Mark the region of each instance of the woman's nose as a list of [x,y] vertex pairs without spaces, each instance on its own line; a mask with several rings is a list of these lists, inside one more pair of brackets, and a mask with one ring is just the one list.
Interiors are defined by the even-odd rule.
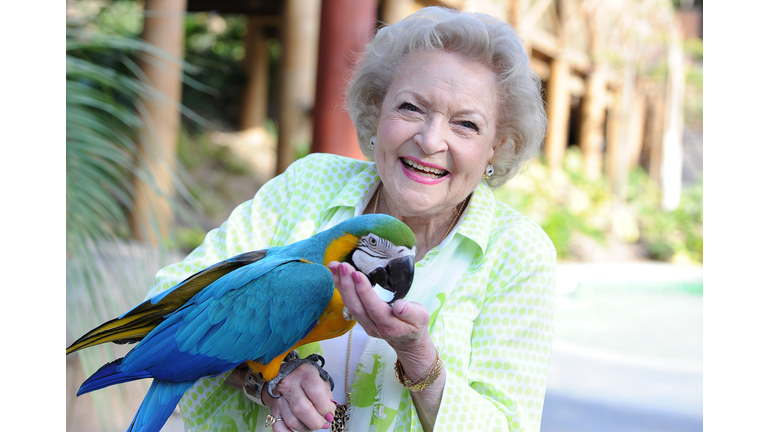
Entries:
[[443,151],[447,149],[447,127],[441,119],[437,118],[433,118],[423,124],[421,131],[415,136],[415,140],[425,154],[434,154]]

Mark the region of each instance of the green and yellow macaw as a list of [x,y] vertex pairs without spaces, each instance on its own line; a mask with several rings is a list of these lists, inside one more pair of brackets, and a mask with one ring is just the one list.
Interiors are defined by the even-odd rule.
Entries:
[[82,384],[79,395],[117,384],[144,378],[154,379],[128,431],[159,431],[185,392],[200,378],[219,375],[247,362],[253,373],[260,373],[267,382],[275,378],[286,355],[299,346],[339,336],[350,330],[356,322],[345,319],[343,311],[344,305],[327,266],[332,261],[347,262],[367,276],[371,282],[394,293],[393,300],[403,298],[410,288],[414,273],[415,236],[405,224],[390,216],[375,214],[352,218],[307,239],[290,245],[240,254],[196,273],[174,287],[145,301],[126,313],[93,329],[66,349],[67,354],[105,342],[126,343],[139,342],[126,356],[105,365]]

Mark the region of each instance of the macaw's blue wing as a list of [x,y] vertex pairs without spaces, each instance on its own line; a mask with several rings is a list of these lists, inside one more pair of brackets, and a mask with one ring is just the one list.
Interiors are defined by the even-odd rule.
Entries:
[[124,343],[133,343],[139,341],[144,337],[163,320],[165,316],[180,308],[190,299],[206,287],[226,274],[243,267],[261,261],[267,254],[266,250],[245,253],[228,259],[213,265],[189,277],[174,287],[161,293],[142,303],[121,316],[105,323],[87,333],[76,341],[66,350],[66,355],[81,349],[107,342]]
[[223,373],[248,360],[267,363],[273,358],[287,351],[311,331],[333,296],[334,286],[330,271],[323,265],[293,260],[274,260],[233,271],[217,280],[192,298],[182,307],[173,312],[144,338],[123,358],[106,365],[84,382],[78,394],[82,394],[111,385],[149,377],[154,378],[151,388],[145,397],[129,431],[159,431],[182,396],[198,379]]
[[156,378],[176,382],[192,380],[223,373],[248,360],[267,363],[277,356],[289,350],[312,330],[331,299],[335,288],[330,272],[325,266],[301,261],[291,261],[276,265],[270,272],[257,272],[254,268],[244,267],[221,278],[197,295],[186,305],[167,318],[124,357],[121,367],[122,373],[133,376],[146,372]]

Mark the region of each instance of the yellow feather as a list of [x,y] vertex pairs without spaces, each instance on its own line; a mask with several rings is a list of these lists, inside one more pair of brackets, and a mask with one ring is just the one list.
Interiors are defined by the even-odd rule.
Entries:
[[360,238],[352,234],[347,233],[342,236],[332,241],[331,242],[326,249],[324,257],[324,265],[328,265],[331,261],[341,261],[348,256],[351,251],[358,245]]

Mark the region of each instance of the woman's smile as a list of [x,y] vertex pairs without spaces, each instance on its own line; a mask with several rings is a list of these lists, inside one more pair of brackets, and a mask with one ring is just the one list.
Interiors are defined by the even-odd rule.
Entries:
[[423,184],[436,184],[443,181],[451,175],[448,171],[437,166],[425,163],[414,158],[401,157],[400,160],[404,174],[410,179]]

